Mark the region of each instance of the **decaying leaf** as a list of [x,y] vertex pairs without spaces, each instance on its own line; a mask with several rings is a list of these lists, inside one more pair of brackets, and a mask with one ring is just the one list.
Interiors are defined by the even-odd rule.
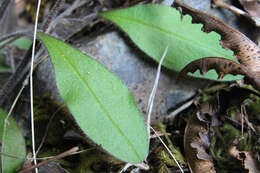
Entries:
[[[188,69],[194,71],[199,68],[207,67],[206,70],[201,70],[202,72],[207,70],[214,69],[219,70],[219,76],[220,78],[227,73],[242,74],[246,76],[249,80],[249,81],[256,89],[260,90],[260,48],[252,41],[243,34],[238,31],[215,17],[194,9],[186,5],[178,0],[176,0],[173,5],[182,9],[182,14],[188,14],[192,16],[192,22],[197,23],[203,23],[203,31],[208,32],[214,31],[221,35],[220,43],[223,48],[232,50],[236,59],[241,64],[239,65],[234,62],[230,61],[220,62],[220,60],[223,61],[223,59],[218,59],[210,60],[210,62],[206,61],[202,63],[210,63],[207,65],[201,66],[199,60],[192,63]],[[230,69],[224,69],[226,62],[231,63],[230,67],[228,66],[226,67]],[[194,65],[195,66],[193,69],[190,67]],[[213,61],[215,61],[215,66]]]
[[184,139],[184,148],[186,156],[187,161],[190,169],[192,173],[215,173],[214,164],[213,164],[211,156],[207,154],[207,151],[210,145],[208,137],[208,124],[198,119],[198,115],[194,114],[189,120],[185,130]]
[[252,152],[244,151],[239,151],[236,146],[237,142],[235,138],[235,141],[231,147],[229,149],[229,154],[233,157],[243,162],[242,163],[242,164],[245,169],[248,170],[248,173],[260,173],[260,169],[259,164],[254,157],[254,156]]
[[181,76],[186,76],[188,72],[194,73],[197,69],[199,69],[201,74],[203,75],[212,69],[215,69],[219,76],[218,75],[218,79],[222,79],[226,74],[239,75],[237,74],[246,75],[249,73],[246,67],[244,67],[239,64],[235,62],[224,58],[214,57],[205,57],[207,58],[203,58],[193,61],[186,66],[184,68],[180,73]]

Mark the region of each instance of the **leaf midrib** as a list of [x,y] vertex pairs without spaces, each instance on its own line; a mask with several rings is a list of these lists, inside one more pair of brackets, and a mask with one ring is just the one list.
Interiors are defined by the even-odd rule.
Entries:
[[[63,52],[61,48],[60,50],[60,47],[56,47],[60,54],[63,54],[64,59],[69,65],[76,74],[81,82],[85,85],[91,94],[97,102],[99,106],[104,113],[105,115],[119,133],[125,140],[135,154],[140,161],[141,159],[141,158],[137,151],[135,149],[133,145],[127,137],[123,132],[116,124],[109,114],[107,110],[105,108],[102,103],[98,98],[94,92],[88,84],[84,79],[84,78],[73,64],[74,63],[71,63],[68,57],[61,52]],[[80,51],[79,53],[81,53]]]

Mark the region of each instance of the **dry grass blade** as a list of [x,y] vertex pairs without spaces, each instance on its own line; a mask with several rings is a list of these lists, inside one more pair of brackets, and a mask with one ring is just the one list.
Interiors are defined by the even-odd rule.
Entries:
[[[32,143],[32,151],[34,164],[37,165],[36,157],[35,146],[35,142],[34,125],[34,115],[33,98],[33,71],[35,52],[36,43],[36,39],[38,23],[39,14],[41,2],[41,0],[38,0],[36,15],[36,18],[34,28],[34,32],[32,48],[32,56],[30,68],[30,102],[31,120],[31,125]],[[38,169],[36,168],[35,167],[35,172],[38,173]]]

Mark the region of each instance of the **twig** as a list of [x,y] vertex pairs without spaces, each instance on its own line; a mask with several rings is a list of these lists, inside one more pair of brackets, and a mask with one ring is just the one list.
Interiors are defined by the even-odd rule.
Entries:
[[48,15],[46,19],[43,23],[43,25],[42,29],[44,33],[48,28],[50,24],[54,17],[56,17],[56,16],[60,9],[62,4],[63,4],[65,0],[57,0],[53,7]]
[[46,28],[46,33],[49,33],[53,27],[57,26],[56,25],[60,20],[62,18],[70,14],[71,14],[71,12],[75,9],[79,7],[79,4],[82,5],[85,3],[86,3],[90,0],[85,0],[82,4],[81,2],[80,4],[81,0],[75,0],[71,7],[70,7],[67,9],[65,11],[52,21],[50,23],[47,29]]
[[194,101],[194,99],[193,97],[190,101],[190,99],[182,105],[175,110],[170,113],[167,117],[168,119],[172,118],[170,119],[174,119],[176,115],[177,115],[184,110],[191,106]]
[[123,5],[123,7],[127,7],[132,6],[145,1],[146,0],[134,0],[130,1],[126,1]]
[[249,16],[251,15],[246,12],[236,7],[229,4],[228,4],[222,0],[214,0],[213,3],[214,1],[214,5],[212,6],[216,7],[220,7],[225,8],[231,11],[235,14],[239,16],[241,15],[245,17],[255,24],[255,25],[259,27],[260,25],[259,20],[260,19],[255,16]]
[[[4,126],[3,130],[2,141],[1,152],[4,153],[5,143],[6,133],[7,125],[9,124],[8,121],[9,118],[19,98],[24,88],[25,84],[26,85],[25,82],[22,88],[19,92],[11,107],[10,111],[9,111],[7,116],[4,121]],[[4,173],[4,159],[1,159],[1,167],[2,173]],[[27,81],[28,83],[28,80]]]
[[71,149],[64,152],[52,158],[41,162],[36,165],[34,165],[31,167],[30,167],[18,172],[19,173],[27,173],[31,171],[32,171],[32,170],[44,165],[56,160],[58,160],[62,158],[72,154],[73,153],[77,152],[79,149],[79,147],[75,147],[71,148]]
[[1,25],[3,20],[6,16],[6,12],[9,8],[11,3],[12,5],[13,1],[14,0],[3,0],[1,4],[0,11],[0,23]]
[[[92,148],[87,149],[74,152],[73,152],[67,155],[69,156],[83,153],[84,152],[90,151],[91,150],[96,149],[96,147],[92,147]],[[37,158],[37,160],[47,160],[55,157],[57,156],[48,156],[50,157]]]
[[256,130],[251,122],[249,122],[248,117],[246,110],[246,108],[247,107],[243,106],[244,108],[243,109],[244,117],[245,121],[249,128],[251,128],[251,129],[255,134],[256,132]]
[[174,156],[170,150],[167,146],[163,141],[161,138],[154,129],[150,126],[150,127],[153,131],[155,134],[159,139],[168,152],[175,162],[179,168],[182,173],[184,173],[183,169],[182,168],[175,157]]
[[[31,120],[31,126],[32,144],[32,152],[33,156],[34,164],[37,165],[35,149],[35,142],[34,125],[34,115],[33,98],[33,70],[34,62],[35,52],[36,42],[37,30],[39,14],[41,2],[41,0],[38,0],[36,15],[36,18],[34,28],[33,44],[32,47],[32,57],[30,71],[30,98]],[[38,169],[36,168],[35,167],[35,172],[38,173]]]
[[[28,156],[26,157],[19,156],[5,153],[0,152],[0,155],[3,155],[8,157],[13,158],[24,160],[28,160],[33,161],[33,160],[32,158],[28,158]],[[82,152],[86,152],[94,149],[96,148],[95,147],[87,149],[74,152],[73,152],[67,155],[69,156],[84,153]],[[36,160],[41,160],[39,161],[51,159],[57,156],[50,156],[48,157],[36,158]]]
[[5,34],[0,36],[0,42],[2,42],[10,38],[15,37],[27,35],[32,32],[32,29],[22,29],[24,30],[19,30],[11,33]]
[[7,45],[13,42],[21,37],[22,36],[18,36],[14,37],[4,43],[2,43],[4,44],[0,46],[0,49],[2,49]]
[[25,56],[21,62],[18,66],[15,72],[8,80],[3,86],[0,91],[0,107],[2,107],[4,106],[6,101],[9,97],[10,93],[14,92],[14,88],[19,84],[24,77],[27,72],[29,59],[31,53],[32,47],[30,47],[30,48],[27,52]]
[[247,15],[247,13],[240,9],[236,7],[229,4],[228,4],[222,0],[213,0],[214,4],[214,7],[220,7],[225,8],[231,11],[237,15]]
[[243,139],[244,133],[244,112],[245,106],[242,104],[240,107],[241,123],[241,135],[240,135]]

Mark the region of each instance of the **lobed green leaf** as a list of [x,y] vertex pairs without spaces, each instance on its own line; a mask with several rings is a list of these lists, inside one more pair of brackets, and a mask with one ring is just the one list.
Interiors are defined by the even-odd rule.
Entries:
[[[99,16],[111,21],[120,27],[123,31],[127,33],[132,40],[139,48],[156,61],[159,62],[165,48],[169,46],[168,52],[163,64],[166,67],[176,71],[179,71],[189,63],[194,60],[204,57],[210,57],[214,56],[219,57],[224,57],[228,59],[235,60],[232,51],[226,50],[222,48],[219,41],[220,37],[216,32],[205,33],[201,30],[202,26],[201,24],[191,24],[191,16],[184,16],[182,20],[179,11],[168,6],[147,4],[149,5],[139,5],[129,8],[103,12],[99,13]],[[210,71],[204,76],[202,76],[197,73],[193,74],[196,76],[203,77],[210,79],[216,79],[217,75],[215,71]],[[227,75],[223,80],[233,80],[242,77]]]

